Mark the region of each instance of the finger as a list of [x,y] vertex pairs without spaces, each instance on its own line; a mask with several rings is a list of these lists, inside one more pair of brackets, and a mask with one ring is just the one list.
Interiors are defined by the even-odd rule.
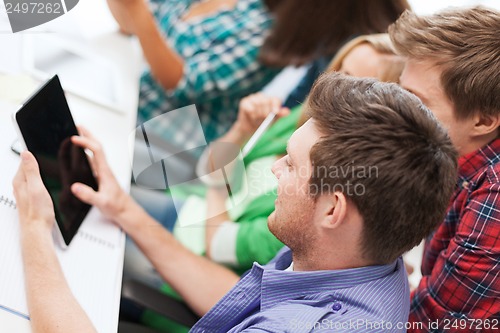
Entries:
[[274,111],[274,105],[273,98],[267,98],[265,104],[265,115],[264,113],[263,117],[267,117],[267,115],[268,115]]
[[252,112],[248,114],[248,117],[252,125],[258,125],[262,120],[262,115],[261,117],[262,112],[262,108],[261,106],[257,106]]
[[239,103],[239,107],[241,108],[247,105],[249,101],[249,99],[250,101],[252,97],[251,93],[250,95],[248,95],[241,99]]
[[278,119],[279,118],[284,117],[290,114],[290,109],[286,107],[282,107],[277,114]]
[[266,104],[265,97],[261,94],[260,94],[253,100],[255,107],[253,113],[252,111],[251,119],[255,125],[262,121],[263,114],[265,114],[266,110]]
[[83,202],[88,203],[86,204],[94,205],[98,202],[98,198],[99,194],[90,187],[84,184],[80,183],[75,183],[71,185],[71,190],[74,195]]
[[97,142],[98,141],[89,130],[85,127],[81,125],[77,125],[77,129],[81,136],[83,136],[92,139],[92,140]]
[[281,108],[282,103],[280,99],[278,98],[273,98],[271,102],[272,106],[272,112],[279,113],[279,112]]
[[259,124],[266,118],[269,113],[271,109],[269,104],[269,100],[268,97],[264,96],[262,96],[259,102],[260,104],[260,106],[258,112],[256,112],[255,117],[256,122]]
[[39,169],[38,164],[34,156],[28,151],[23,151],[21,154],[22,162],[21,166],[24,172],[26,179],[26,181],[29,187],[35,189],[40,189],[44,188],[43,182],[42,182]]
[[81,136],[72,136],[72,142],[76,145],[84,149],[88,149],[92,152],[94,156],[93,160],[95,168],[94,169],[97,173],[99,175],[111,174],[111,171],[106,161],[104,153],[100,144],[96,141],[90,138]]
[[240,106],[240,112],[244,113],[248,113],[253,111],[254,109],[254,105],[253,105],[251,97],[248,97],[241,101]]
[[95,178],[98,178],[99,173],[98,172],[98,168],[95,160],[94,155],[91,151],[87,150],[87,151],[84,150],[82,155],[81,151],[82,147],[78,146],[77,144],[73,144],[72,146],[71,157],[73,168],[74,169],[80,169],[85,166],[81,163],[85,163],[85,159],[89,162],[91,171]]
[[99,174],[95,160],[95,158],[89,154],[85,154],[87,155],[87,160],[89,161],[91,169],[93,174],[96,179],[99,179]]
[[[100,148],[101,151],[102,149],[102,147],[99,142],[93,134],[87,129],[83,126],[79,125],[77,125],[78,132],[79,132],[81,137],[85,137],[89,139],[94,142],[96,146]],[[88,148],[91,150],[93,149]],[[85,148],[84,146],[83,148]]]

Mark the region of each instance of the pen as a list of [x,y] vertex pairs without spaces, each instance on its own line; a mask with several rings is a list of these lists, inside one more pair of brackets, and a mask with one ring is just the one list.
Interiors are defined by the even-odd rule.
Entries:
[[242,153],[243,157],[245,157],[251,150],[255,145],[260,138],[271,124],[275,117],[279,111],[279,110],[270,113],[264,120],[243,148]]

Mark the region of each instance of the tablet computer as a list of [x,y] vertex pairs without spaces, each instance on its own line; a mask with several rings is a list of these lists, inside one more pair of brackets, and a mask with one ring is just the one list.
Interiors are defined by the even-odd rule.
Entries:
[[90,209],[90,205],[82,202],[71,193],[71,185],[76,182],[81,182],[97,190],[97,183],[94,177],[86,154],[83,149],[73,144],[70,139],[72,135],[78,135],[71,113],[58,77],[55,75],[32,95],[13,116],[15,124],[19,133],[21,144],[34,155],[39,165],[42,180],[53,202],[56,220],[55,234],[59,239],[63,248],[69,245]]

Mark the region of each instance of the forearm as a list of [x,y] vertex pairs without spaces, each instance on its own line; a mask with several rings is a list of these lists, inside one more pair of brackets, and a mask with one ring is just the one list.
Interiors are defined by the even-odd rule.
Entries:
[[[226,199],[227,195],[222,194],[219,189],[214,189],[210,188],[207,193],[207,213],[205,233],[206,247],[206,254],[208,258],[211,258],[211,244],[214,237],[221,224],[230,220],[226,207]],[[221,190],[225,190],[225,188]]]
[[145,57],[150,67],[152,73],[155,78],[161,85],[165,89],[172,89],[176,88],[183,75],[184,69],[184,61],[168,44],[164,39],[157,26],[154,18],[145,5],[144,5],[137,14],[137,26],[135,31],[140,43]]
[[[240,149],[247,140],[246,136],[240,129],[236,122],[230,130],[230,131],[209,145],[207,147],[199,159],[196,171],[200,177],[211,173],[219,169],[223,168],[227,175],[231,175],[235,165],[240,160],[238,156]],[[220,179],[221,174],[214,179],[209,180],[217,183],[224,180]]]
[[216,141],[221,142],[232,143],[241,147],[246,143],[251,136],[251,133],[245,133],[247,132],[240,127],[242,127],[239,123],[237,120],[232,126],[228,132]]
[[121,214],[119,223],[133,240],[168,284],[174,288],[197,314],[204,315],[223,296],[235,285],[239,277],[231,271],[223,267],[193,253],[180,244],[169,232],[147,214],[136,203],[131,203],[126,214]]
[[35,229],[35,222],[29,226],[30,230],[23,230],[21,241],[27,298],[32,328],[34,333],[45,332],[55,333],[60,332],[96,332],[91,322],[72,294],[64,276],[56,255],[51,234],[46,230]]

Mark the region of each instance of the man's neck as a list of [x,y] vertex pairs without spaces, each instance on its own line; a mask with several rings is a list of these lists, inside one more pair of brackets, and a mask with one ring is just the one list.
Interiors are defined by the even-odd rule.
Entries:
[[292,250],[293,256],[293,271],[307,271],[330,270],[337,270],[363,267],[375,265],[375,263],[362,257],[360,249],[349,251],[341,251],[342,247],[340,246],[329,251],[312,250],[307,253]]
[[490,134],[475,138],[468,142],[469,143],[463,146],[464,147],[459,147],[458,150],[460,156],[464,156],[474,152],[482,148],[494,140],[498,138],[498,133],[496,132]]

